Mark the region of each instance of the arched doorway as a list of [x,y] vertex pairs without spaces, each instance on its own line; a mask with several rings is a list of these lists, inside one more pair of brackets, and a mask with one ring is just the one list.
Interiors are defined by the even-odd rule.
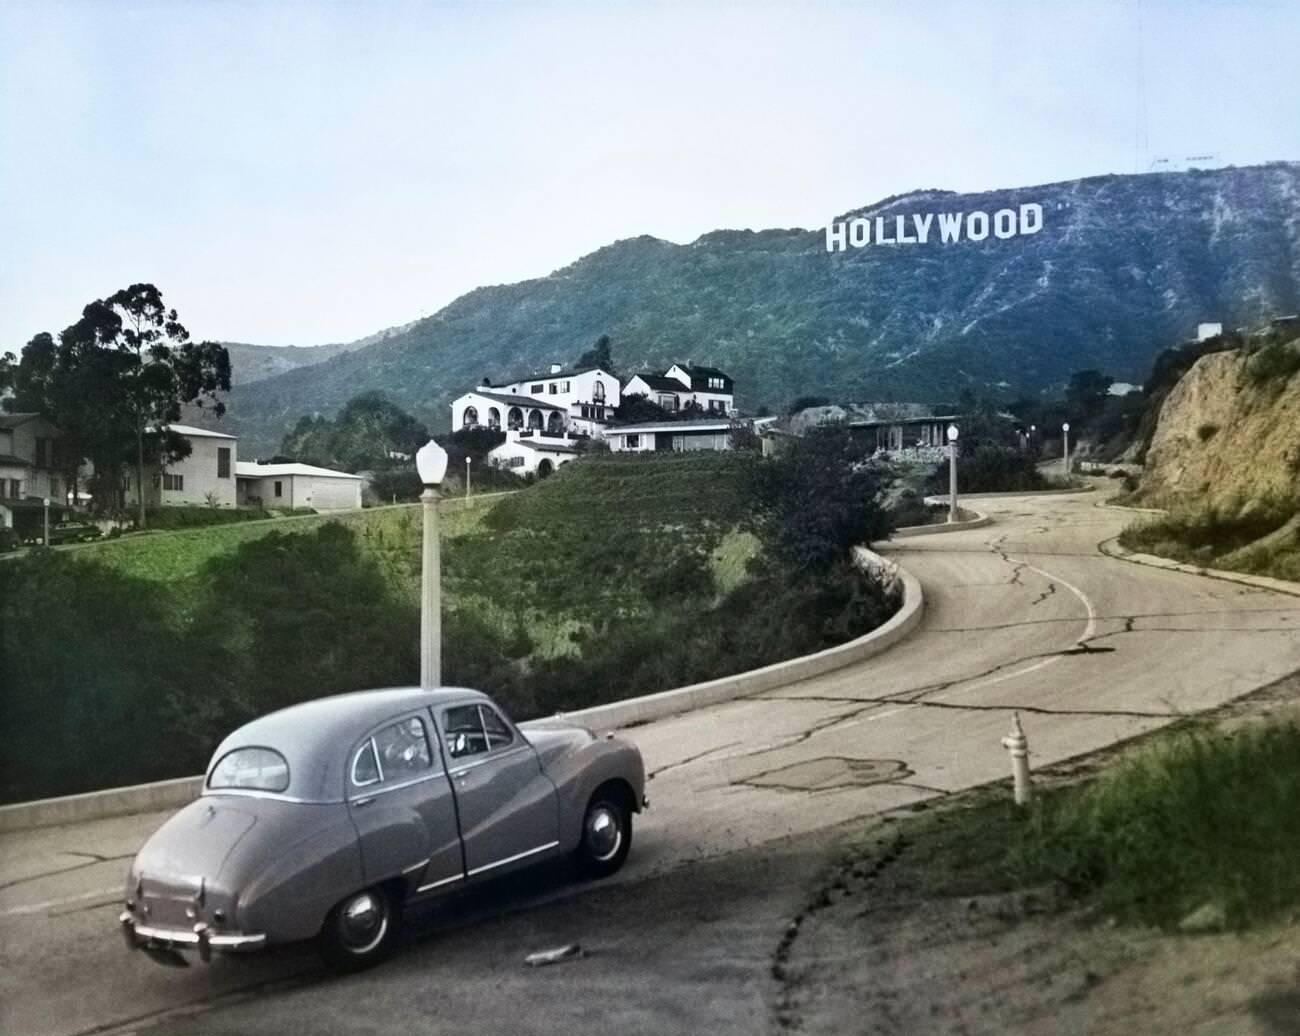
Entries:
[[473,406],[467,406],[463,413],[462,426],[466,429],[475,428],[478,424],[478,410]]
[[528,426],[529,430],[540,431],[543,427],[543,420],[541,410],[530,410],[528,417]]
[[494,430],[499,430],[501,425],[501,417],[500,410],[496,407],[491,407],[488,412],[488,428]]
[[517,430],[522,428],[523,424],[523,418],[522,411],[517,407],[513,407],[508,411],[507,420],[507,428],[510,430]]
[[551,460],[547,458],[543,458],[538,465],[537,472],[539,478],[545,478],[551,475],[554,470],[554,466]]
[[560,414],[556,411],[552,411],[547,420],[547,433],[553,435],[560,435],[564,431]]

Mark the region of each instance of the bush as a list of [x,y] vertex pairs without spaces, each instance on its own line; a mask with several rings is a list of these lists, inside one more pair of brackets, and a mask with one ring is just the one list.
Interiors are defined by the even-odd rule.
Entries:
[[1188,734],[1134,759],[1089,786],[1071,790],[1036,806],[1012,861],[1028,877],[1050,876],[1075,893],[1098,893],[1104,906],[1118,916],[1170,927],[1206,904],[1222,911],[1227,926],[1237,928],[1275,916],[1300,902],[1300,869],[1295,864],[1295,848],[1300,842],[1300,728],[1294,723],[1263,726],[1226,735]]
[[1257,387],[1272,385],[1280,387],[1300,370],[1300,343],[1292,342],[1271,341],[1255,351],[1248,357],[1243,372],[1248,381]]
[[237,508],[215,508],[195,505],[165,507],[147,511],[146,528],[152,530],[172,530],[205,527],[267,518],[267,513],[259,509]]
[[[1015,448],[983,442],[958,449],[957,468],[959,493],[1032,491],[1049,488],[1048,481],[1037,468],[1034,457]],[[926,485],[928,493],[946,493],[948,489],[948,465],[940,465],[931,476]]]

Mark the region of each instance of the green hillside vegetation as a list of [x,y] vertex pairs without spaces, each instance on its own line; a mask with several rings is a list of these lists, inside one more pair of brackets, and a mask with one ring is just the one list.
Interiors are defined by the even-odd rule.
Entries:
[[[846,562],[847,548],[882,529],[868,477],[827,466],[820,477],[804,457],[769,463],[744,453],[650,457],[593,456],[516,495],[444,505],[444,682],[487,689],[521,719],[720,676],[840,642],[882,622],[896,604]],[[398,506],[333,517],[312,516],[134,536],[65,551],[36,551],[0,564],[0,800],[10,801],[199,772],[220,736],[255,715],[305,699],[365,687],[412,683],[418,675],[421,508]],[[802,517],[798,529],[758,520],[779,506]],[[857,504],[850,520],[824,523],[849,498]],[[793,547],[811,551],[799,569],[781,561]],[[789,506],[795,496],[829,500],[829,508]],[[805,484],[788,482],[789,471],[802,472]]]
[[272,450],[304,412],[334,413],[359,391],[379,389],[432,428],[446,428],[449,402],[486,375],[507,377],[564,362],[580,346],[608,333],[620,370],[659,369],[681,359],[720,366],[736,378],[738,404],[751,412],[764,403],[777,410],[802,393],[872,401],[951,399],[963,386],[1008,399],[1062,387],[1072,371],[1093,367],[1123,381],[1139,381],[1160,345],[1182,339],[1210,312],[1231,328],[1300,309],[1300,229],[1291,217],[1300,183],[1300,163],[1279,163],[1246,168],[1095,178],[967,195],[929,189],[878,202],[847,215],[901,215],[999,209],[1033,201],[1045,208],[1042,232],[1009,240],[869,247],[828,254],[822,229],[718,230],[683,245],[644,236],[613,243],[543,278],[477,289],[377,344],[251,384],[235,386],[229,413],[249,448]]

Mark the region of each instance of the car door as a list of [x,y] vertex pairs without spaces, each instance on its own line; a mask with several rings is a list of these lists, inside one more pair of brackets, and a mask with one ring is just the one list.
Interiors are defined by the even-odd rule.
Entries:
[[555,788],[542,769],[534,748],[490,705],[476,701],[442,707],[439,718],[447,764],[458,807],[467,876],[472,877],[523,864],[558,846],[558,802]]
[[352,749],[347,770],[349,811],[358,834],[365,877],[368,883],[404,875],[413,892],[424,892],[464,877],[455,805],[448,777],[432,739],[434,732],[427,709],[389,721],[375,729]]

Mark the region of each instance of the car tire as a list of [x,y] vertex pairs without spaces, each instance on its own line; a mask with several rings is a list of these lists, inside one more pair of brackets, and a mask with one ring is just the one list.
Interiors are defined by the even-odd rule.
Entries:
[[401,922],[401,905],[385,887],[376,886],[352,894],[336,905],[327,916],[319,937],[319,949],[327,964],[336,970],[346,972],[359,971],[374,965],[389,955],[395,945]]
[[630,850],[632,838],[632,813],[620,797],[598,790],[589,803],[584,816],[579,844],[575,856],[580,873],[587,878],[602,878],[613,874],[621,868]]

